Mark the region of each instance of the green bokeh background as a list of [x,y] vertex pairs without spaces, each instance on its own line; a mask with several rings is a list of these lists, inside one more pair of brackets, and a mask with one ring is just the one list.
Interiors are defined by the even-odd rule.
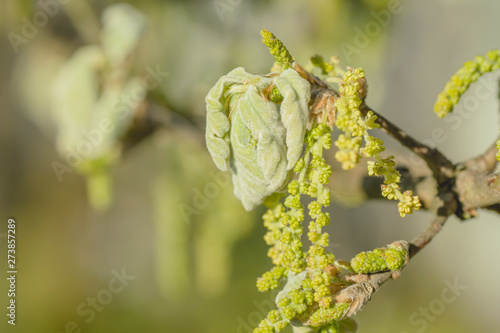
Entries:
[[[51,83],[58,69],[78,47],[95,41],[101,12],[116,1],[69,1],[16,53],[9,42],[8,33],[20,33],[25,19],[30,20],[41,8],[38,1],[0,0],[0,249],[0,280],[1,332],[65,332],[66,323],[74,321],[85,333],[108,332],[249,332],[270,308],[272,295],[256,292],[255,279],[272,265],[267,257],[260,220],[262,209],[248,214],[233,196],[231,183],[216,169],[204,145],[204,96],[218,78],[239,65],[252,73],[267,73],[273,60],[260,41],[259,29],[265,28],[277,34],[298,62],[305,64],[311,54],[340,55],[344,64],[365,69],[369,84],[368,104],[416,137],[438,147],[457,163],[482,151],[496,138],[498,129],[498,93],[495,87],[490,96],[461,115],[460,127],[436,118],[432,112],[433,101],[448,78],[466,59],[499,47],[498,1],[472,0],[401,1],[401,10],[366,41],[359,34],[372,28],[390,1],[380,0],[280,0],[128,1],[146,16],[148,26],[133,60],[133,71],[140,75],[149,66],[170,73],[159,88],[148,96],[161,112],[164,125],[126,152],[113,170],[114,202],[107,212],[97,212],[88,205],[85,179],[75,172],[65,174],[60,183],[50,164],[62,160],[55,147],[55,128],[49,117]],[[500,269],[497,244],[500,227],[498,216],[482,211],[479,218],[463,223],[451,218],[441,234],[406,267],[401,279],[387,283],[357,317],[360,332],[496,332],[500,324],[498,309]],[[338,258],[349,259],[358,252],[378,247],[399,239],[412,239],[428,222],[430,215],[422,211],[401,220],[393,202],[362,202],[362,198],[347,176],[339,171],[333,188],[338,202],[332,206],[331,249]],[[7,325],[6,241],[7,219],[11,216],[17,221],[17,326]],[[136,277],[87,323],[76,311],[80,304],[106,290],[115,270],[123,270]],[[446,281],[468,286],[454,301],[439,308]],[[390,152],[402,154],[400,160],[418,169],[421,164],[384,135]],[[431,317],[422,324],[415,324],[411,315],[431,306]],[[187,218],[180,213],[185,205],[198,208]],[[226,3],[229,9],[219,16],[214,3]],[[442,128],[446,139],[433,140],[433,131]],[[205,201],[199,193],[213,192]]]

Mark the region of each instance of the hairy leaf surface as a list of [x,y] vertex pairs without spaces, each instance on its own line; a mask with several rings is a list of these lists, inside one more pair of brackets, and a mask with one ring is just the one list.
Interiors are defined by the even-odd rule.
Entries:
[[[245,209],[251,210],[268,196],[275,192],[283,190],[289,182],[291,175],[290,171],[301,156],[308,115],[308,104],[310,96],[310,87],[308,82],[300,77],[293,68],[273,77],[259,76],[246,73],[243,68],[237,68],[219,80],[207,96],[207,123],[206,136],[207,146],[217,167],[223,171],[228,170],[228,164],[232,172],[235,195],[241,200]],[[277,87],[283,97],[281,103],[276,104],[265,97],[262,91],[272,84]]]

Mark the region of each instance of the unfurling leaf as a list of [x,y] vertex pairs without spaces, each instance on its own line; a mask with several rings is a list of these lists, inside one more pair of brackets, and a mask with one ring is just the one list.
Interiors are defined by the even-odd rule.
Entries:
[[[245,72],[243,68],[236,68],[218,81],[206,97],[207,111],[207,121],[206,140],[209,151],[218,168],[225,171],[230,168],[232,172],[235,195],[241,200],[245,209],[251,210],[268,196],[285,188],[291,177],[291,171],[301,155],[308,116],[308,104],[310,97],[310,85],[294,69],[288,69],[279,75],[273,74],[266,76],[253,75]],[[276,104],[264,95],[263,91],[271,85],[276,87],[283,98]]]

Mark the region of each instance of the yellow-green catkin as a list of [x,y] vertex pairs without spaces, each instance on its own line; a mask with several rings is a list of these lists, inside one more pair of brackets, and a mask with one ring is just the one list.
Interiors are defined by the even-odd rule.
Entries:
[[336,114],[335,126],[344,133],[340,134],[335,144],[339,149],[334,157],[341,163],[344,170],[348,170],[354,168],[361,158],[360,152],[363,135],[365,130],[362,123],[360,123],[361,115],[359,108],[362,104],[362,100],[358,94],[358,90],[361,86],[360,79],[364,79],[364,72],[360,69],[353,70],[348,70],[345,74],[339,89],[339,97],[335,100]]
[[327,253],[326,249],[329,244],[329,234],[322,232],[322,228],[330,224],[330,217],[329,213],[323,211],[323,207],[328,207],[330,204],[330,191],[326,185],[329,181],[332,172],[331,166],[327,164],[323,156],[323,149],[330,149],[332,143],[331,136],[331,128],[325,124],[321,124],[311,130],[306,137],[306,141],[311,162],[306,174],[305,180],[299,176],[299,187],[302,193],[310,196],[315,199],[308,206],[310,221],[307,235],[311,245],[308,250],[307,263],[314,292],[314,301],[319,303],[320,307],[328,308],[332,300],[329,289],[330,280],[328,275],[324,271],[327,265],[332,264],[335,258],[333,254]]
[[[269,230],[265,237],[266,243],[271,246],[269,254],[276,266],[259,278],[257,284],[259,290],[264,291],[276,288],[280,280],[287,278],[288,283],[298,275],[305,276],[298,285],[287,292],[277,303],[278,309],[270,312],[253,333],[278,332],[288,325],[292,319],[302,316],[315,304],[319,305],[310,315],[317,327],[330,324],[336,320],[335,312],[339,310],[339,304],[332,304],[333,300],[329,288],[332,278],[323,270],[334,263],[335,257],[325,249],[329,246],[328,234],[321,230],[330,223],[330,215],[322,210],[330,205],[330,191],[327,186],[331,175],[331,166],[327,164],[323,156],[324,149],[331,149],[331,128],[323,123],[313,127],[305,136],[306,150],[303,157],[299,160],[294,169],[299,176],[288,185],[288,195],[285,199],[284,204],[279,204],[267,211],[264,216],[264,224]],[[311,219],[309,223],[307,236],[311,244],[307,252],[303,251],[301,236],[303,232],[304,210],[301,199],[304,195],[313,199],[308,206],[308,214]]]
[[471,84],[478,80],[479,77],[486,73],[500,69],[500,50],[492,50],[485,55],[487,56],[477,56],[472,60],[465,62],[450,79],[446,84],[443,91],[439,94],[434,106],[434,112],[441,118],[450,113],[458,102],[460,98],[465,92]]
[[408,243],[404,242],[395,242],[386,248],[379,248],[366,252],[364,251],[355,256],[351,261],[351,266],[355,272],[364,274],[369,273],[374,273],[387,270],[396,271],[401,270],[409,259],[408,258]]
[[313,314],[310,318],[310,325],[313,327],[319,327],[327,325],[335,321],[337,321],[343,318],[349,309],[350,305],[349,303],[341,303],[333,305],[335,306],[325,309],[320,309]]
[[[381,188],[383,196],[389,199],[399,200],[398,209],[402,217],[420,208],[421,204],[417,196],[413,196],[411,191],[402,192],[399,186],[401,175],[395,168],[395,164],[392,155],[384,159],[379,154],[385,150],[383,140],[371,136],[368,131],[380,127],[376,122],[377,117],[370,110],[364,118],[359,109],[366,94],[366,82],[364,73],[361,68],[348,70],[344,76],[339,91],[340,95],[335,104],[337,111],[335,124],[342,132],[335,143],[339,149],[335,156],[345,170],[354,168],[362,156],[367,157],[372,157],[376,160],[367,162],[369,175],[384,177],[384,183]],[[361,147],[364,139],[365,145]]]
[[[438,96],[434,106],[434,112],[441,118],[451,113],[461,97],[469,87],[473,83],[479,79],[479,77],[487,73],[500,69],[500,50],[492,50],[487,53],[486,56],[477,56],[472,60],[465,62],[450,79],[445,85],[444,89]],[[497,150],[499,151],[496,156],[497,160],[500,161],[500,139],[497,142]]]
[[262,41],[269,49],[275,60],[275,61],[282,71],[283,71],[292,67],[293,59],[287,48],[283,44],[278,38],[276,38],[274,34],[264,29],[261,31]]

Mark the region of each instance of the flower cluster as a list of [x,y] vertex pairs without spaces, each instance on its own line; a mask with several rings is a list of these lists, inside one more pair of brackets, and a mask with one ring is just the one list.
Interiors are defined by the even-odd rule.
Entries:
[[396,271],[401,270],[408,261],[409,257],[408,248],[409,250],[409,244],[404,241],[399,241],[391,244],[386,248],[379,248],[366,252],[364,251],[355,256],[350,263],[352,268],[355,272],[364,274],[369,273],[373,273],[387,270]]
[[400,215],[404,217],[408,214],[412,214],[414,210],[418,210],[421,206],[418,196],[413,196],[412,190],[408,190],[403,193],[402,194],[399,186],[401,175],[395,168],[395,163],[392,155],[384,159],[383,159],[376,153],[370,156],[374,156],[376,160],[367,162],[368,171],[369,175],[378,176],[383,176],[385,180],[381,187],[382,191],[382,195],[390,200],[399,200],[398,207]]
[[340,96],[335,100],[336,114],[335,126],[344,133],[339,136],[335,144],[339,149],[335,157],[342,165],[343,169],[348,170],[354,168],[361,158],[360,151],[362,143],[362,137],[365,131],[365,127],[362,121],[359,108],[362,102],[358,92],[364,85],[364,73],[360,68],[354,71],[348,70],[344,76],[339,89]]
[[328,307],[332,301],[329,288],[330,281],[329,276],[324,271],[327,265],[332,264],[335,258],[332,253],[327,253],[325,249],[329,244],[328,234],[322,232],[322,228],[330,224],[330,215],[321,209],[330,205],[330,191],[326,185],[329,181],[331,174],[331,166],[327,164],[323,156],[323,149],[330,149],[332,143],[331,136],[331,128],[324,124],[320,124],[307,134],[306,139],[306,143],[308,148],[304,157],[307,161],[310,158],[309,166],[297,171],[300,171],[299,180],[299,188],[302,187],[303,193],[317,199],[308,205],[309,215],[311,218],[308,228],[307,236],[311,244],[308,251],[307,262],[307,266],[310,272],[311,282],[314,292],[314,300],[320,304],[320,307]]
[[292,57],[287,49],[279,39],[274,36],[274,34],[264,29],[261,32],[261,34],[263,43],[268,47],[275,60],[276,64],[280,67],[281,71],[291,68],[293,61]]
[[315,55],[310,58],[311,65],[315,67],[320,68],[323,75],[337,76],[337,70],[339,70],[339,68],[337,67],[339,63],[339,59],[335,57],[331,57],[331,61],[330,62],[326,62],[321,55]]
[[[458,102],[460,98],[465,92],[471,84],[478,80],[478,78],[484,74],[500,69],[500,50],[492,50],[487,53],[486,56],[477,56],[472,60],[465,63],[450,79],[446,84],[443,92],[439,94],[434,106],[434,112],[441,118],[450,113]],[[499,151],[496,156],[497,160],[500,161],[500,140],[497,141],[497,150]]]
[[[264,216],[264,223],[268,230],[264,240],[271,247],[268,253],[276,266],[257,280],[257,286],[260,291],[264,291],[277,288],[280,279],[286,279],[286,286],[277,299],[278,309],[270,312],[254,331],[254,333],[279,332],[294,318],[313,327],[331,326],[335,321],[342,319],[350,304],[334,303],[330,286],[336,277],[328,273],[327,267],[332,267],[335,263],[335,257],[325,249],[329,244],[328,234],[321,230],[330,223],[330,215],[322,209],[330,205],[330,191],[327,186],[331,173],[331,166],[327,164],[323,156],[323,150],[331,148],[331,128],[322,122],[307,132],[305,140],[307,146],[304,155],[297,163],[294,170],[298,175],[297,179],[289,183],[287,196],[282,204],[278,204],[268,209]],[[314,200],[307,206],[310,219],[307,236],[311,244],[307,252],[303,252],[301,237],[303,228],[302,223],[305,217],[304,208],[300,199],[304,194]]]
[[350,307],[350,303],[339,303],[329,308],[321,308],[318,310],[310,317],[309,322],[312,327],[318,327],[328,325],[328,324],[339,320],[343,318],[346,314]]
[[264,237],[265,242],[270,247],[268,251],[268,256],[271,258],[274,265],[280,265],[282,257],[281,244],[280,240],[282,233],[283,226],[282,228],[279,218],[285,212],[285,208],[282,204],[278,203],[275,207],[269,208],[267,212],[263,215],[264,225],[268,230],[268,231]]
[[[380,127],[376,122],[377,117],[370,111],[363,118],[359,109],[366,94],[366,83],[363,70],[358,68],[354,70],[349,69],[344,76],[339,91],[340,95],[337,99],[335,103],[337,111],[337,117],[335,125],[345,133],[340,135],[335,143],[339,150],[335,156],[338,161],[342,163],[343,169],[351,169],[357,164],[362,156],[375,158],[375,161],[367,161],[369,175],[384,177],[384,183],[381,187],[383,196],[392,199],[399,201],[398,208],[401,216],[403,217],[407,214],[411,214],[414,210],[418,210],[422,206],[417,196],[413,196],[411,191],[406,191],[402,194],[399,186],[401,175],[395,168],[395,164],[392,156],[382,159],[379,154],[385,150],[384,143],[381,139],[371,136],[368,131]],[[364,138],[365,146],[361,147]]]
[[469,88],[470,84],[475,82],[481,76],[486,73],[500,69],[500,50],[494,50],[487,53],[486,56],[477,56],[472,60],[465,63],[450,79],[446,84],[443,92],[439,94],[434,106],[434,111],[439,117],[443,117],[450,113],[458,102],[460,98],[465,92]]

